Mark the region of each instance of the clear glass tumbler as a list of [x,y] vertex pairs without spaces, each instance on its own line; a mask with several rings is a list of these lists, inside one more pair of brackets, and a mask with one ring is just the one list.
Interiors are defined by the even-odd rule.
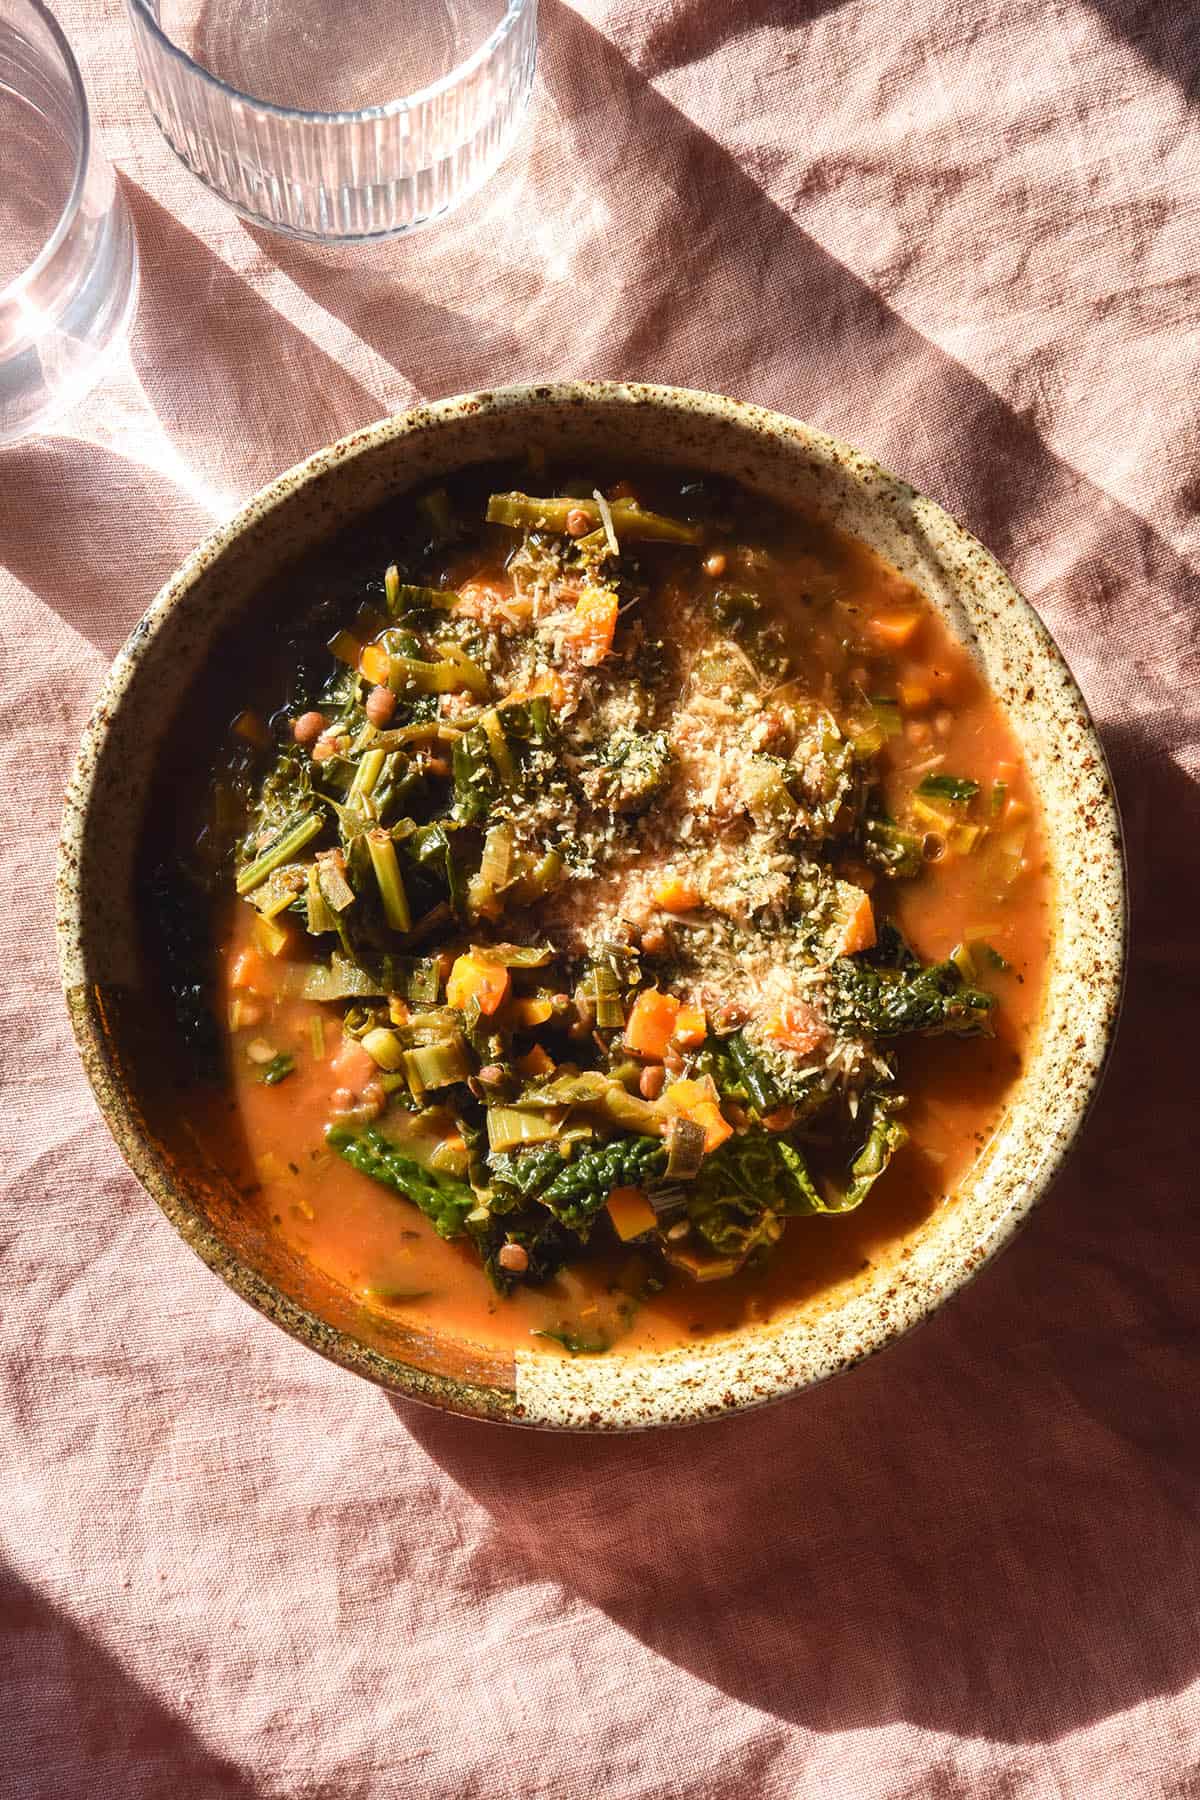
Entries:
[[411,230],[449,211],[488,179],[512,146],[529,100],[536,58],[537,0],[128,0],[142,82],[167,141],[193,173],[253,222],[311,241],[381,239]]
[[39,429],[81,396],[101,374],[107,355],[120,341],[136,305],[137,255],[132,223],[111,169],[92,141],[88,107],[79,71],[62,31],[41,0],[0,0],[0,445]]

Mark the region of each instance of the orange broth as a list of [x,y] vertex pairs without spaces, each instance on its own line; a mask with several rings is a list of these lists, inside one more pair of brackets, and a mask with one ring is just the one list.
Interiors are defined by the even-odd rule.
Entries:
[[[296,1252],[379,1313],[490,1346],[567,1353],[531,1332],[569,1328],[613,1333],[621,1350],[650,1351],[789,1311],[893,1252],[937,1208],[948,1205],[1001,1118],[1036,1024],[1051,930],[1049,880],[1036,802],[1009,726],[973,663],[918,592],[863,545],[820,521],[796,518],[793,543],[775,546],[780,612],[799,674],[815,696],[854,679],[871,695],[900,693],[902,728],[882,750],[884,795],[894,817],[902,815],[922,774],[932,766],[978,781],[986,806],[999,770],[1005,785],[996,820],[1026,833],[1018,864],[1000,882],[991,850],[932,861],[914,881],[877,882],[873,896],[925,961],[944,958],[966,938],[984,938],[999,956],[980,979],[996,996],[992,1037],[901,1040],[896,1047],[910,1139],[858,1212],[791,1220],[766,1267],[702,1285],[672,1273],[664,1290],[632,1306],[625,1292],[636,1248],[568,1269],[545,1286],[498,1297],[470,1247],[440,1240],[416,1209],[348,1166],[323,1143],[332,1097],[366,1053],[341,1035],[338,1008],[295,999],[256,1001],[257,1029],[295,1058],[295,1074],[271,1087],[243,1052],[247,1031],[226,1035],[228,1088],[217,1097],[195,1096],[196,1119],[214,1153]],[[246,990],[231,985],[255,915],[233,900],[221,904],[216,922],[221,1014]],[[479,550],[448,560],[444,576],[460,587],[468,578],[512,591],[491,533],[483,530]],[[388,1113],[388,1133],[401,1143],[417,1129],[412,1115]]]

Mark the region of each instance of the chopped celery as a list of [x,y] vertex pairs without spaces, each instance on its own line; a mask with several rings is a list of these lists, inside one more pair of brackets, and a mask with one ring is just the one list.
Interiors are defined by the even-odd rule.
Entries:
[[962,941],[951,951],[949,959],[958,970],[965,982],[974,983],[978,977],[978,970],[969,945]]
[[535,1144],[551,1142],[559,1136],[560,1124],[544,1116],[510,1107],[494,1106],[487,1111],[487,1126],[489,1147],[492,1152],[497,1153]]
[[692,1119],[680,1116],[672,1119],[668,1134],[668,1161],[665,1175],[672,1180],[692,1179],[700,1172],[705,1152],[705,1129]]
[[914,798],[912,802],[913,819],[923,827],[945,833],[952,829],[956,822],[952,813],[947,812],[944,808],[938,807],[921,798]]
[[[491,495],[488,502],[487,521],[526,531],[546,530],[566,534],[568,515],[582,511],[594,529],[602,525],[601,509],[594,499],[569,497],[536,498],[517,492]],[[619,500],[608,505],[612,526],[618,536],[633,540],[655,540],[687,544],[699,544],[703,535],[702,528],[642,509],[632,500]]]
[[379,1066],[390,1072],[396,1072],[402,1068],[404,1056],[403,1046],[396,1032],[385,1027],[377,1027],[365,1032],[361,1039],[362,1046]]
[[[447,693],[469,685],[463,670],[455,663],[449,660],[433,663],[410,657],[393,655],[389,657],[388,684],[394,692]],[[486,679],[473,663],[471,665],[479,682],[484,683],[481,691],[486,692]]]
[[373,792],[383,768],[387,753],[383,749],[375,748],[366,751],[360,761],[347,797],[347,804],[352,805]]
[[394,930],[406,933],[411,929],[412,921],[411,912],[400,870],[394,841],[386,831],[375,829],[368,834],[368,848],[388,925]]
[[597,1029],[602,1030],[622,1030],[626,1022],[625,1009],[622,1001],[620,984],[613,969],[605,963],[597,962],[592,965],[582,985],[583,996],[593,1005]]
[[511,888],[510,894],[517,904],[531,905],[548,893],[559,881],[563,867],[563,858],[557,850],[549,849],[538,859],[522,872]]
[[354,900],[354,891],[346,879],[344,856],[338,849],[317,856],[318,883],[322,897],[335,914],[343,913]]
[[508,884],[513,870],[515,853],[512,829],[506,822],[490,827],[486,834],[479,872],[480,882],[489,895],[498,893]]
[[511,786],[516,778],[516,766],[506,738],[500,718],[495,709],[489,709],[481,715],[479,722],[487,738],[492,759],[503,781]]
[[329,641],[328,648],[335,657],[352,669],[357,670],[363,647],[362,643],[349,632],[345,630],[339,630]]
[[950,828],[947,840],[948,847],[954,854],[961,855],[970,854],[977,846],[983,835],[983,827],[972,824],[957,824]]
[[308,867],[306,893],[307,915],[307,930],[310,935],[319,935],[337,930],[337,916],[326,900],[321,890],[319,865],[315,862]]
[[311,813],[287,825],[253,862],[243,867],[237,875],[236,890],[240,896],[245,896],[261,885],[270,875],[284,863],[292,860],[323,830],[324,820],[320,813]]
[[254,941],[264,954],[273,957],[279,956],[289,943],[289,933],[272,918],[260,914],[254,921],[253,930]]
[[408,748],[412,743],[432,739],[440,739],[451,743],[462,735],[460,731],[445,724],[437,718],[415,721],[409,725],[377,733],[374,741],[375,747],[391,752]]
[[325,1041],[324,1018],[320,1013],[313,1013],[310,1017],[309,1024],[311,1052],[314,1060],[321,1061],[325,1058]]
[[259,886],[249,898],[261,917],[272,920],[296,901],[305,884],[303,870],[295,865],[285,865]]
[[[449,610],[458,598],[456,590],[401,583],[397,577],[394,588],[389,587],[387,592],[388,606],[393,617],[399,617],[407,613],[431,610]],[[388,570],[389,575],[396,571]]]
[[438,1143],[430,1153],[428,1159],[428,1167],[437,1173],[448,1174],[463,1178],[467,1177],[469,1166],[469,1156],[463,1141],[447,1138]]
[[462,1038],[456,1035],[431,1043],[417,1046],[403,1053],[403,1066],[414,1093],[419,1097],[422,1092],[466,1080],[471,1072]]
[[450,640],[435,642],[434,649],[456,671],[457,679],[452,685],[465,688],[477,698],[486,698],[489,691],[488,675],[456,644]]
[[528,946],[501,943],[480,947],[472,946],[472,954],[508,968],[539,969],[547,967],[554,959],[556,953],[551,945],[540,945]]

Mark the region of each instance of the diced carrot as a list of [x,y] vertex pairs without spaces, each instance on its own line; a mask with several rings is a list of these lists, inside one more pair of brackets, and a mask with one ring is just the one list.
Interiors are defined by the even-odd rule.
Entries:
[[932,698],[931,691],[926,683],[915,680],[901,680],[898,684],[898,695],[901,708],[907,712],[916,714],[929,710]]
[[798,1054],[806,1054],[816,1048],[825,1036],[824,1028],[815,1010],[804,1001],[792,1001],[784,1004],[765,1020],[761,1028],[766,1036],[783,1047]]
[[717,1101],[703,1101],[693,1109],[689,1115],[705,1132],[704,1150],[706,1154],[711,1154],[733,1135],[733,1128],[724,1117]]
[[872,948],[876,942],[876,931],[872,904],[869,894],[863,893],[847,917],[842,929],[837,948],[839,954],[847,955]]
[[1000,761],[995,766],[993,780],[998,783],[1002,783],[1011,790],[1019,775],[1018,765],[1008,761]]
[[921,616],[908,610],[876,614],[868,623],[868,630],[877,642],[891,648],[903,648],[911,643],[921,625]]
[[455,960],[447,982],[446,999],[449,1006],[462,1010],[472,998],[477,1001],[481,1013],[488,1015],[494,1014],[506,998],[510,984],[509,970],[502,965],[488,961],[471,953],[464,953]]
[[553,1006],[550,1000],[536,997],[515,999],[512,1004],[512,1015],[514,1024],[524,1029],[531,1029],[547,1022],[553,1014]]
[[255,747],[261,749],[268,748],[271,740],[261,717],[253,711],[247,710],[240,713],[235,720],[232,728],[235,734]]
[[458,597],[451,605],[452,614],[487,622],[498,605],[511,598],[511,583],[479,576],[455,584]]
[[363,649],[359,662],[359,672],[368,680],[377,685],[384,685],[388,682],[389,668],[389,659],[386,651],[378,644],[369,644]]
[[466,1151],[466,1142],[460,1133],[455,1132],[448,1135],[441,1141],[440,1148],[448,1152],[460,1153]]
[[527,1053],[515,1060],[514,1066],[521,1077],[534,1077],[547,1075],[553,1072],[556,1065],[542,1045],[534,1045]]
[[676,1020],[673,1035],[674,1042],[681,1048],[699,1048],[704,1042],[707,1036],[707,1023],[704,1011],[700,1008],[685,1005],[680,1007]]
[[672,996],[652,988],[639,994],[630,1013],[625,1032],[625,1045],[633,1053],[654,1061],[661,1061],[673,1034],[680,1010],[680,1002]]
[[511,703],[516,703],[537,697],[548,697],[551,701],[552,707],[556,710],[562,707],[567,697],[566,687],[558,673],[552,670],[547,670],[540,673],[530,685],[512,690],[500,704],[500,709]]
[[633,1186],[616,1188],[611,1191],[607,1203],[607,1210],[618,1236],[623,1242],[627,1242],[657,1228],[657,1217],[646,1195],[642,1189]]
[[295,934],[289,926],[283,923],[277,918],[269,918],[261,914],[255,919],[252,929],[256,946],[265,954],[271,957],[279,957],[295,945]]
[[673,1110],[699,1124],[705,1131],[705,1153],[711,1153],[732,1135],[734,1129],[722,1115],[711,1078],[706,1077],[701,1080],[682,1080],[672,1083],[666,1090],[666,1100]]
[[616,592],[601,588],[585,588],[576,602],[566,634],[578,652],[579,660],[584,666],[596,666],[607,656],[613,645],[619,607]]
[[685,877],[672,871],[662,877],[653,890],[653,899],[658,907],[672,913],[684,913],[695,909],[699,903],[699,895],[696,889]]
[[260,953],[254,946],[247,946],[238,953],[231,967],[230,984],[233,989],[246,989],[268,995],[272,992],[272,986]]
[[1006,801],[1001,814],[1001,823],[1008,825],[1017,824],[1027,819],[1029,815],[1029,808],[1022,802],[1010,797]]
[[404,999],[398,996],[392,996],[389,1000],[389,1015],[392,1025],[403,1025],[407,1023],[410,1017],[410,1007]]

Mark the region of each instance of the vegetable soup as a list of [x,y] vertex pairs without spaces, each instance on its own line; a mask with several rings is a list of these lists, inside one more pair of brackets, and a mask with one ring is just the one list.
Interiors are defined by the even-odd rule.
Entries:
[[195,803],[178,802],[178,768],[166,772],[177,839],[153,886],[162,957],[198,1073],[191,1110],[216,1159],[295,1251],[378,1312],[490,1346],[540,1345],[548,1356],[659,1348],[796,1307],[897,1250],[931,1210],[949,1203],[999,1122],[1037,1018],[1050,926],[1048,877],[1035,798],[1009,726],[970,658],[916,589],[862,544],[820,519],[783,510],[720,479],[639,469],[552,467],[536,456],[525,467],[477,470],[391,506],[300,585],[283,635],[267,628],[214,678],[230,719]]

